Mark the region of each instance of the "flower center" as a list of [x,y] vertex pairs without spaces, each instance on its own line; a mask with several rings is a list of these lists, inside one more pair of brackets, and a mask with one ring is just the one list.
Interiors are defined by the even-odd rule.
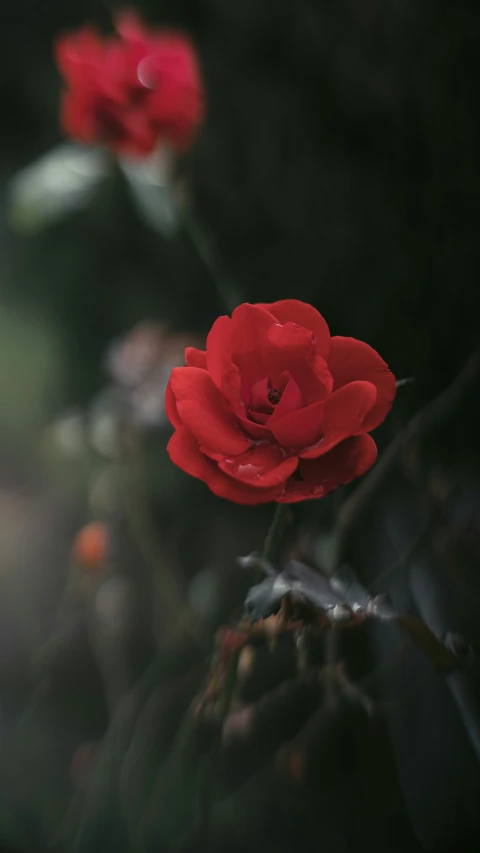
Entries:
[[245,401],[248,418],[256,423],[265,425],[273,414],[277,418],[297,409],[302,406],[302,395],[298,387],[288,371],[283,371],[279,376],[276,372],[273,376],[266,376],[254,383],[250,391],[249,396]]
[[108,99],[99,99],[95,104],[93,108],[93,114],[98,133],[101,139],[106,143],[123,141],[126,135],[124,126],[116,108]]

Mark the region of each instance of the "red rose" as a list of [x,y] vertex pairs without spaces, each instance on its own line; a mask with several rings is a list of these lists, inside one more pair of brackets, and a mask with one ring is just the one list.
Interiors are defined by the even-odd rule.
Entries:
[[186,35],[146,29],[132,12],[119,17],[116,28],[118,35],[104,38],[93,28],[87,27],[58,39],[55,46],[57,63],[67,83],[62,105],[62,124],[66,133],[79,141],[105,144],[119,154],[144,155],[152,152],[159,140],[165,140],[178,150],[187,147],[204,114],[203,94],[195,51]]
[[315,308],[296,300],[286,300],[267,305],[243,304],[234,311],[231,318],[223,316],[216,320],[207,338],[206,352],[188,347],[185,353],[187,366],[173,369],[166,395],[166,412],[176,431],[169,442],[168,449],[171,460],[189,474],[203,480],[216,495],[241,504],[257,504],[273,501],[288,503],[322,496],[367,471],[375,461],[377,453],[375,442],[367,433],[379,425],[390,409],[396,392],[395,378],[379,355],[366,343],[347,337],[331,337],[326,322]]

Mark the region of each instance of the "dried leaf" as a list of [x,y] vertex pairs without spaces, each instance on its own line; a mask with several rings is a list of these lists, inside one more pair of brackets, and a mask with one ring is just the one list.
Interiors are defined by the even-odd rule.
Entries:
[[407,631],[415,644],[431,661],[438,669],[447,669],[458,668],[459,662],[456,656],[442,643],[422,620],[403,615],[397,615],[396,620],[397,624],[402,628]]

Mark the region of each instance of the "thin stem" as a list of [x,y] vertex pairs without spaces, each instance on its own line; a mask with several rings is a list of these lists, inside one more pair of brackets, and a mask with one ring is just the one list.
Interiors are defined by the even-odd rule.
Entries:
[[271,564],[275,565],[278,560],[280,553],[284,535],[287,526],[288,510],[288,505],[278,503],[276,506],[276,510],[265,541],[262,557]]
[[[376,465],[359,486],[340,508],[332,542],[332,552],[327,573],[329,577],[339,569],[344,559],[352,530],[355,524],[397,462],[406,446],[421,439],[452,413],[480,376],[480,350],[476,350],[452,383],[436,398],[411,418],[404,430],[393,440]],[[338,633],[333,630],[326,636],[325,653],[325,665],[332,667],[339,658],[340,644]],[[422,532],[414,543],[414,550],[421,544],[426,530]],[[399,563],[403,566],[412,554],[408,552]],[[326,693],[332,698],[334,688],[332,683]],[[388,571],[388,575],[399,567],[395,566]],[[385,573],[380,579],[385,580]]]
[[[266,537],[264,547],[262,554],[262,559],[274,566],[278,562],[280,554],[288,519],[288,506],[283,504],[277,504],[272,522]],[[219,708],[219,719],[224,721],[228,715],[235,693],[238,676],[238,666],[240,654],[235,652],[232,656],[229,662]]]
[[227,275],[221,265],[218,257],[212,246],[212,242],[205,232],[204,228],[192,212],[182,207],[178,212],[185,231],[211,277],[213,281],[220,299],[230,314],[243,300],[242,296],[238,288]]
[[420,547],[426,540],[432,529],[432,522],[431,518],[413,540],[406,550],[400,556],[397,561],[392,564],[378,575],[372,583],[372,588],[376,591],[381,590],[386,581],[403,569],[405,569]]
[[[185,600],[181,590],[175,580],[175,571],[170,569],[165,553],[159,546],[144,486],[146,481],[145,464],[143,448],[137,448],[136,455],[130,453],[122,430],[117,457],[114,462],[117,487],[126,522],[140,554],[149,571],[153,584],[158,588],[163,602],[174,615],[175,628],[185,632],[196,644],[201,646],[205,644],[205,638],[198,617]],[[137,476],[132,477],[136,467]]]
[[476,350],[455,379],[441,394],[413,416],[404,429],[396,437],[383,453],[378,462],[342,506],[338,518],[334,534],[329,574],[335,572],[343,562],[352,530],[361,515],[397,463],[402,453],[407,446],[420,440],[451,414],[480,378],[480,350]]

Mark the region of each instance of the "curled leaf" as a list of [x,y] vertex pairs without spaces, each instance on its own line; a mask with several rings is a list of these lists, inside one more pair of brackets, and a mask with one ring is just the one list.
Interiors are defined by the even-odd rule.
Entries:
[[253,622],[267,618],[278,609],[286,595],[290,595],[294,600],[307,602],[327,618],[323,625],[349,626],[357,624],[367,619],[395,622],[408,633],[415,644],[431,661],[437,667],[443,669],[451,669],[459,666],[459,660],[451,650],[439,640],[426,624],[419,619],[397,613],[392,606],[387,596],[373,596],[361,584],[350,567],[345,566],[329,579],[300,562],[292,561],[279,573],[267,576],[265,580],[250,589],[245,600],[245,606]]

